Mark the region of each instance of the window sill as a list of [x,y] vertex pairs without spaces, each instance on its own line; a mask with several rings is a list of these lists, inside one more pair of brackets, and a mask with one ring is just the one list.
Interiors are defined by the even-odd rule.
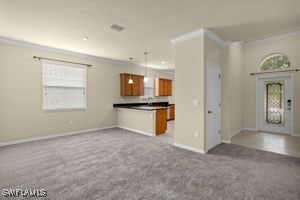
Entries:
[[85,111],[88,109],[86,108],[69,108],[67,109],[45,109],[41,110],[45,113],[58,112],[70,112],[81,111]]

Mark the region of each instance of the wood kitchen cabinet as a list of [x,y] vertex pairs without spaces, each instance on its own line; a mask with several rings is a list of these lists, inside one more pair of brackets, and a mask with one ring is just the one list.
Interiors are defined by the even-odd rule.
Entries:
[[156,110],[156,135],[164,134],[167,129],[167,109],[158,109],[160,110]]
[[170,106],[170,120],[174,120],[175,118],[175,106],[176,105],[172,104]]
[[[120,74],[120,95],[123,96],[143,96],[144,94],[144,81],[143,83],[144,76],[132,74],[131,74],[124,73]],[[132,82],[134,83],[130,84],[128,82],[130,78],[134,81]]]
[[172,80],[168,79],[159,78],[155,78],[155,96],[172,96]]

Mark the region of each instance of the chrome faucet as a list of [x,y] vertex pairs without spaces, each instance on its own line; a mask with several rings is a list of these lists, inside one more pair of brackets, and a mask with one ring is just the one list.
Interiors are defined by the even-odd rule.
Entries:
[[150,100],[154,99],[152,97],[148,97],[147,99],[148,103],[148,106],[152,106],[152,101]]

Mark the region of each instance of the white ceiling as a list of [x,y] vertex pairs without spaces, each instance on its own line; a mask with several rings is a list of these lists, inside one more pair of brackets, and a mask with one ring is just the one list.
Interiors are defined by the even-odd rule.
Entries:
[[[77,52],[124,61],[128,61],[128,57],[133,57],[135,63],[144,65],[144,51],[148,51],[148,65],[155,68],[164,69],[170,69],[174,67],[174,47],[170,40],[178,36],[204,27],[209,28],[224,40],[238,41],[259,38],[281,33],[294,31],[300,29],[300,0],[294,0],[85,0],[0,0],[0,37],[4,37]],[[126,28],[121,32],[114,32],[109,27],[113,24],[117,24]],[[87,41],[82,40],[82,37],[89,37]],[[166,65],[160,62],[166,60]]]

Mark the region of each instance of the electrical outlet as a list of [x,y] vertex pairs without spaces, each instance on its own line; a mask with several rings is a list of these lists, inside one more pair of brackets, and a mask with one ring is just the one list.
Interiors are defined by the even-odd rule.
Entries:
[[199,132],[196,131],[194,134],[195,138],[199,138]]

